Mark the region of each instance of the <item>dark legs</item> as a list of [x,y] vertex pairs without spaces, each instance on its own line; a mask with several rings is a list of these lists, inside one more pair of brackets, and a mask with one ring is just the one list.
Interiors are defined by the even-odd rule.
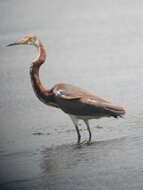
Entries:
[[75,126],[77,133],[78,141],[77,139],[77,144],[81,144],[80,143],[81,136],[77,125],[75,125]]
[[[77,140],[77,144],[80,144],[81,137],[78,126],[78,118],[76,116],[72,115],[70,115],[71,118],[73,122],[76,129],[78,139]],[[82,143],[88,142],[86,143],[90,144],[91,143],[91,139],[92,135],[90,129],[89,123],[88,120],[84,120],[85,123],[89,134],[89,138],[88,141],[83,141]]]
[[70,115],[72,116],[70,116],[73,122],[76,129],[78,139],[77,140],[77,144],[80,144],[81,135],[80,134],[78,126],[78,119],[74,116]]
[[91,142],[91,137],[92,137],[89,124],[88,120],[84,120],[85,123],[87,127],[87,129],[89,133],[89,140],[87,142],[89,145]]

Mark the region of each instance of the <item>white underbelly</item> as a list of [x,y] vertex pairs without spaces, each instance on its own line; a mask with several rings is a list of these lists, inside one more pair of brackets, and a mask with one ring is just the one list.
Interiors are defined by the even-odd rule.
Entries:
[[69,115],[78,120],[85,120],[98,119],[102,117],[97,116],[87,116],[73,115]]

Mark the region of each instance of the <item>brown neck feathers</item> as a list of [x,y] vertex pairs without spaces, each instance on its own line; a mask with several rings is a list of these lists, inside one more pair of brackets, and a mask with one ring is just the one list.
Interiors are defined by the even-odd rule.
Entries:
[[37,97],[42,101],[44,101],[46,95],[47,97],[48,95],[48,90],[45,89],[42,84],[39,77],[39,69],[41,65],[45,62],[46,58],[46,52],[44,47],[42,43],[39,40],[39,55],[33,62],[30,68],[30,72],[31,80],[33,88],[34,91]]

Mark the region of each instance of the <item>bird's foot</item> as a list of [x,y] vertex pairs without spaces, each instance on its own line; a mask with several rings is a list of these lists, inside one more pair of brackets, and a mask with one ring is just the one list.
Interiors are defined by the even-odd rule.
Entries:
[[93,143],[91,141],[87,141],[87,145],[91,145]]
[[82,146],[82,144],[86,144],[87,142],[87,140],[85,140],[80,143]]
[[85,144],[89,145],[92,144],[91,141],[84,140],[84,142],[83,140],[80,144],[82,145]]

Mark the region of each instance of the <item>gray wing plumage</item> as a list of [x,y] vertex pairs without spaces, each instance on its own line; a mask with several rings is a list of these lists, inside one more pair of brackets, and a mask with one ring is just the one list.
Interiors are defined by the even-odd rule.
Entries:
[[101,97],[99,97],[94,94],[87,91],[71,85],[67,84],[58,84],[53,87],[53,92],[55,99],[55,100],[59,107],[65,112],[69,114],[77,115],[82,116],[101,117],[111,117],[109,116],[117,117],[121,117],[125,114],[125,110],[122,107],[113,105],[112,103],[107,100]]

